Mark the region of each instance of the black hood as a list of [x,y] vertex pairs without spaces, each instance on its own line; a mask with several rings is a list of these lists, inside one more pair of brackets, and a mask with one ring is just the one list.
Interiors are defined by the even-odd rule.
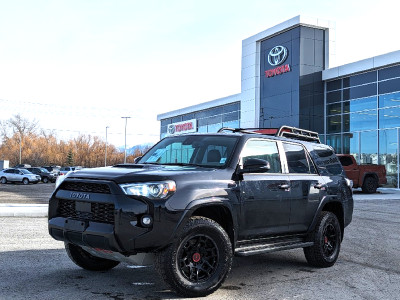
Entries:
[[173,179],[178,177],[197,176],[206,175],[213,171],[213,177],[217,173],[225,173],[225,170],[221,169],[192,166],[158,165],[136,164],[134,165],[123,165],[112,167],[105,167],[79,170],[72,173],[69,173],[68,178],[73,179],[83,179],[106,180],[113,181],[117,183],[137,182],[154,181]]

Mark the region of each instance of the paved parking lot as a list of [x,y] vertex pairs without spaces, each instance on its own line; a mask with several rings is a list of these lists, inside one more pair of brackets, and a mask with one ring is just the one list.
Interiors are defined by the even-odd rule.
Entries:
[[45,184],[41,182],[37,184],[33,184],[25,185],[18,183],[14,183],[0,184],[0,203],[12,203],[16,204],[20,203],[37,204],[46,204],[52,193],[55,187],[55,183],[47,183]]
[[[400,208],[399,191],[387,191],[383,194],[371,195],[356,194],[354,217],[353,222],[346,230],[341,252],[337,264],[329,269],[316,269],[308,266],[301,249],[248,257],[235,257],[232,271],[221,289],[205,299],[378,299],[400,299]],[[63,248],[63,243],[52,240],[48,234],[46,218],[23,218],[8,217],[0,219],[1,232],[0,237],[0,299],[163,299],[178,299],[159,278],[152,267],[137,268],[124,263],[109,272],[94,273],[77,268],[68,258]],[[41,186],[29,185],[33,188]]]

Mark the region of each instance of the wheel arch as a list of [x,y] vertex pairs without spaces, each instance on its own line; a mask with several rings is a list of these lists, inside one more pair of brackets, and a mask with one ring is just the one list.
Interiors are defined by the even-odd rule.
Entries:
[[379,184],[379,178],[377,174],[378,173],[372,172],[368,172],[363,175],[362,184],[359,186],[362,186],[363,185],[366,178],[371,177],[372,177],[377,180],[378,186]]
[[220,225],[227,233],[231,241],[231,244],[234,245],[235,237],[233,218],[230,210],[226,206],[220,205],[207,205],[196,208],[192,213],[191,216],[199,216],[208,218],[214,221]]
[[311,233],[314,229],[316,225],[318,218],[318,217],[322,211],[325,211],[333,213],[337,218],[339,222],[341,230],[341,238],[343,241],[344,227],[344,209],[342,203],[336,198],[325,198],[325,201],[322,201],[316,214],[315,215],[310,227],[309,228],[308,233]]

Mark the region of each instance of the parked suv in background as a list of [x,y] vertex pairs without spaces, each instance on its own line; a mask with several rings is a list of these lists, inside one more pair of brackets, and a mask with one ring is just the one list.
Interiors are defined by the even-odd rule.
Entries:
[[243,256],[296,248],[302,248],[309,264],[316,267],[331,267],[338,258],[345,227],[352,221],[353,204],[351,181],[346,178],[341,165],[331,147],[319,143],[318,134],[291,127],[283,127],[272,136],[241,129],[224,129],[219,133],[191,134],[166,137],[154,146],[135,164],[125,164],[112,167],[81,170],[68,175],[55,190],[49,201],[49,232],[52,237],[65,243],[66,251],[73,262],[84,269],[102,271],[116,267],[120,261],[143,264],[151,259],[162,278],[180,295],[191,297],[205,296],[217,290],[225,279],[231,268],[234,255]]
[[11,168],[0,171],[0,181],[2,184],[6,184],[8,182],[20,182],[26,185],[30,183],[38,183],[40,180],[40,176],[36,175],[25,169],[21,169]]
[[43,183],[54,182],[56,181],[56,176],[53,174],[47,171],[46,169],[37,167],[29,167],[31,168],[26,168],[26,169],[34,174],[39,175],[41,178],[41,180]]

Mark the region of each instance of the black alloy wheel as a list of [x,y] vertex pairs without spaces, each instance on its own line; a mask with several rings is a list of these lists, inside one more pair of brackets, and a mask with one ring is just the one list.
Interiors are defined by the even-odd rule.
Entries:
[[212,220],[204,217],[192,217],[170,245],[156,253],[155,262],[155,267],[158,272],[166,283],[180,295],[186,297],[203,297],[209,295],[219,288],[227,276],[231,268],[232,264],[233,255],[231,242],[226,232],[219,224]]
[[309,247],[304,248],[304,253],[308,263],[313,266],[318,267],[325,268],[334,265],[339,255],[340,250],[341,238],[341,228],[338,220],[335,214],[331,212],[323,211],[320,215],[314,230],[311,235],[310,240],[314,242],[314,245]]
[[219,256],[217,247],[213,239],[206,235],[199,235],[192,237],[190,237],[183,242],[178,252],[178,258],[179,270],[184,277],[191,282],[196,283],[208,280],[215,272],[217,268]]

